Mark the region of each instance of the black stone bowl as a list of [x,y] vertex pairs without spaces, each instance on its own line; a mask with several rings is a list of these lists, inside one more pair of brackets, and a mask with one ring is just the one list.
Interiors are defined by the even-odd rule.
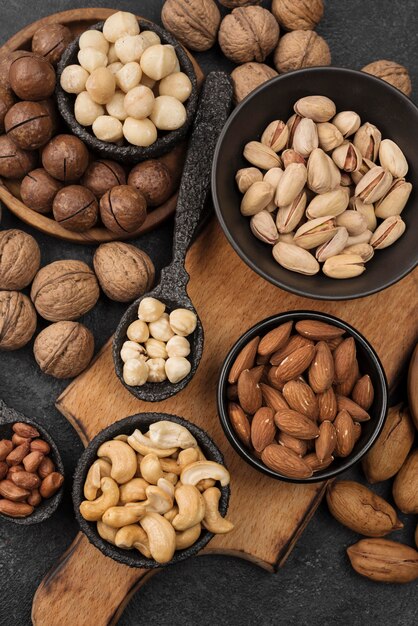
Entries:
[[[39,432],[41,437],[50,445],[51,449],[50,456],[55,465],[57,471],[64,476],[64,468],[59,451],[54,441],[45,429],[36,421],[6,406],[4,402],[0,400],[0,439],[11,439],[13,434],[12,425],[16,422],[24,422],[36,428]],[[49,518],[55,511],[60,503],[63,495],[63,485],[55,495],[48,499],[43,499],[39,506],[35,507],[34,511],[30,516],[23,518],[15,518],[0,514],[0,519],[22,525],[30,525],[42,522]]]
[[[207,433],[192,423],[175,415],[160,413],[140,413],[123,419],[102,430],[89,444],[79,459],[74,476],[73,489],[73,501],[76,518],[83,533],[87,536],[88,540],[106,556],[130,567],[152,569],[164,567],[177,563],[195,555],[205,547],[214,535],[208,531],[204,529],[196,543],[187,549],[176,551],[172,560],[164,564],[159,563],[152,559],[145,558],[138,550],[127,550],[119,548],[107,542],[101,538],[96,529],[96,523],[86,521],[79,512],[80,503],[84,500],[83,489],[88,470],[97,457],[97,451],[102,443],[121,434],[131,435],[136,428],[145,433],[150,425],[158,421],[168,420],[186,427],[194,436],[207,459],[224,465],[224,459],[222,453]],[[219,487],[222,495],[219,504],[219,509],[222,516],[226,516],[230,495],[230,489],[229,485],[225,487]]]
[[[218,410],[222,426],[227,437],[232,446],[247,463],[259,471],[273,478],[292,483],[312,483],[334,478],[359,462],[372,446],[381,432],[386,418],[388,405],[388,390],[385,372],[377,354],[367,340],[355,328],[335,317],[327,314],[310,311],[292,311],[272,316],[260,322],[247,331],[231,348],[223,364],[218,383],[217,394]],[[336,457],[332,464],[328,468],[314,473],[311,477],[302,479],[290,478],[269,468],[246,447],[237,436],[231,424],[227,409],[228,402],[227,395],[228,377],[230,369],[241,349],[255,336],[262,336],[279,325],[289,321],[296,322],[303,319],[310,319],[332,324],[345,330],[347,334],[355,339],[360,370],[362,375],[369,374],[374,388],[374,400],[369,412],[371,419],[362,423],[362,433],[351,454],[345,458]]]
[[[323,300],[341,300],[362,297],[378,292],[403,278],[418,264],[418,247],[416,243],[416,234],[418,227],[417,191],[418,187],[418,165],[416,157],[416,146],[418,142],[418,109],[405,95],[384,81],[365,73],[341,68],[323,67],[292,72],[272,79],[251,93],[233,112],[223,130],[216,149],[212,174],[212,192],[217,216],[228,240],[245,263],[261,276],[275,285],[298,295]],[[413,184],[413,191],[402,215],[407,227],[405,233],[395,244],[381,251],[377,250],[373,259],[366,264],[366,270],[361,276],[344,280],[331,279],[320,273],[314,276],[307,276],[289,271],[279,265],[273,258],[270,246],[257,239],[250,231],[250,220],[240,214],[241,196],[235,182],[235,174],[238,169],[249,166],[243,156],[243,150],[246,143],[252,140],[258,140],[266,126],[274,119],[287,120],[293,112],[293,105],[298,99],[308,95],[326,95],[336,103],[337,111],[354,110],[360,115],[363,123],[368,121],[376,125],[381,131],[383,136],[396,142],[404,152],[409,164],[407,180]]]
[[[181,71],[187,74],[192,83],[192,93],[185,104],[187,115],[184,125],[177,130],[166,132],[158,131],[158,138],[153,144],[147,147],[140,147],[129,144],[121,145],[102,141],[96,138],[89,127],[85,127],[78,123],[74,116],[74,106],[75,96],[64,91],[60,84],[61,75],[66,65],[78,64],[77,55],[79,51],[79,37],[69,44],[61,58],[57,68],[56,98],[59,112],[68,126],[71,132],[79,138],[94,152],[102,157],[128,164],[136,163],[144,160],[157,158],[173,149],[186,135],[195,114],[198,98],[197,80],[193,64],[185,50],[170,33],[152,22],[143,19],[139,19],[140,30],[152,30],[158,35],[164,44],[171,44],[175,49],[180,65]],[[99,22],[89,29],[102,30],[104,22]]]

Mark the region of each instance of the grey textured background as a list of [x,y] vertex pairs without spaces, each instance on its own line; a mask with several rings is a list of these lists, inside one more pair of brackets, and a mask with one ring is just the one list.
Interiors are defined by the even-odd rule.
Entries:
[[[368,624],[409,626],[418,623],[417,585],[395,586],[377,585],[358,576],[350,569],[344,549],[359,538],[355,534],[339,525],[329,516],[326,506],[322,505],[291,555],[284,569],[274,576],[240,559],[213,556],[195,559],[158,574],[131,600],[120,621],[121,626],[135,626],[140,624],[177,626],[226,624],[247,626],[257,623],[263,626],[278,624],[358,626]],[[44,524],[25,529],[0,520],[0,625],[29,625],[32,597],[43,576],[71,542],[77,530],[70,501],[70,479],[82,447],[76,433],[54,407],[54,400],[66,385],[41,374],[34,363],[31,345],[21,351],[0,355],[0,395],[8,404],[41,421],[49,429],[61,451],[67,474],[66,492],[63,503],[53,518]],[[318,30],[330,44],[334,65],[358,68],[375,59],[386,58],[399,61],[409,68],[414,85],[418,86],[418,70],[415,64],[418,28],[417,0],[349,0],[327,0],[325,16]],[[1,3],[0,43],[31,21],[53,12],[84,6],[107,6],[134,11],[158,22],[162,4],[160,0],[120,1],[55,0],[26,2],[9,0]],[[67,244],[32,231],[5,211],[1,228],[16,227],[32,232],[41,246],[43,264],[61,258],[78,258],[91,263],[93,249]],[[100,348],[115,328],[124,308],[102,296],[98,306],[82,320],[95,332],[96,348]],[[137,244],[149,253],[159,269],[168,262],[172,223],[138,240]],[[215,49],[197,56],[204,69],[232,68]],[[396,538],[413,544],[414,520],[408,520],[403,531],[396,533]],[[377,491],[390,498],[390,484],[378,486]]]

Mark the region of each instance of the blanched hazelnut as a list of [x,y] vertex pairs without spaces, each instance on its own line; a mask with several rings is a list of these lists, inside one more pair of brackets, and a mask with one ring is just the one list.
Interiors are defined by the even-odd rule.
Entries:
[[139,305],[138,312],[138,318],[141,320],[149,323],[158,320],[162,316],[165,310],[165,304],[161,302],[155,298],[149,297],[144,297],[141,301]]
[[118,71],[124,67],[122,63],[119,61],[115,61],[108,65],[107,68],[115,77],[115,81],[116,79],[116,75]]
[[144,119],[148,117],[153,110],[155,98],[153,92],[148,88],[143,85],[139,85],[132,89],[126,94],[124,102],[125,109],[128,115],[136,119]]
[[169,357],[165,363],[165,369],[167,377],[171,383],[176,383],[180,381],[186,377],[190,372],[191,368],[191,364],[186,358],[180,357]]
[[140,359],[145,360],[146,356],[144,347],[135,342],[136,341],[125,341],[122,346],[121,352],[120,353],[121,359],[125,362],[132,359]]
[[88,30],[81,34],[79,41],[79,46],[80,50],[86,48],[91,47],[102,52],[107,55],[109,48],[109,43],[104,36],[102,32],[95,30]]
[[86,82],[86,90],[94,101],[99,104],[105,104],[110,101],[114,94],[115,93],[116,83],[114,75],[105,67],[99,67],[91,73]]
[[123,127],[123,134],[127,141],[132,144],[137,146],[146,147],[154,143],[157,138],[157,130],[152,121],[148,119],[138,120],[132,117],[128,117],[125,121]]
[[153,338],[149,338],[145,344],[145,348],[147,353],[150,358],[158,358],[167,359],[168,355],[166,350],[166,346],[165,342]]
[[144,343],[149,339],[149,334],[148,325],[144,322],[140,320],[136,320],[130,324],[127,330],[128,339],[134,342],[140,343]]
[[116,42],[119,38],[125,35],[137,35],[140,31],[137,18],[133,14],[128,12],[118,11],[105,20],[103,27],[103,34],[107,41],[112,43]]
[[144,42],[139,35],[125,35],[117,40],[115,43],[115,50],[117,55],[121,62],[125,64],[135,61],[139,61],[144,50]]
[[112,43],[111,45],[110,43],[109,49],[107,54],[108,58],[108,63],[111,64],[112,64],[118,61],[118,56],[117,56],[114,43]]
[[182,72],[176,72],[162,79],[159,85],[159,94],[164,95],[171,96],[183,103],[189,98],[192,90],[192,84],[188,76]]
[[121,91],[116,91],[114,95],[110,101],[106,105],[106,109],[108,114],[119,120],[124,121],[128,115],[125,110],[124,103],[125,93]]
[[125,362],[123,369],[123,378],[126,384],[133,386],[141,386],[147,382],[148,374],[148,368],[147,364],[144,360],[134,359],[130,359]]
[[197,318],[194,312],[184,308],[176,309],[170,313],[169,320],[170,325],[175,334],[184,337],[189,335],[194,332],[197,324]]
[[77,57],[80,65],[90,73],[99,67],[104,67],[108,64],[108,60],[107,55],[102,52],[91,47],[83,49],[79,51]]
[[153,31],[147,30],[149,31],[142,31],[140,34],[141,39],[144,41],[144,50],[149,47],[153,45],[157,45],[161,43],[160,37]]
[[169,322],[169,316],[167,313],[163,313],[161,317],[155,321],[149,323],[149,331],[151,336],[156,339],[162,341],[167,342],[174,334]]
[[165,360],[162,358],[152,358],[147,361],[148,370],[149,370],[147,382],[157,383],[162,382],[167,378],[165,370]]
[[93,101],[87,91],[84,91],[78,94],[74,104],[74,114],[78,123],[84,126],[91,126],[97,117],[105,113],[104,107]]
[[115,76],[117,85],[120,89],[126,93],[138,85],[139,85],[142,75],[142,71],[138,62],[132,61],[134,62],[129,62],[122,66]]
[[175,335],[167,342],[166,346],[166,350],[169,357],[187,357],[190,353],[190,343],[185,337],[181,336]]
[[88,71],[79,65],[75,64],[65,67],[61,75],[60,83],[62,88],[68,93],[78,94],[85,90],[86,81],[89,77]]
[[180,128],[185,123],[187,114],[184,105],[174,97],[165,95],[156,97],[150,117],[151,121],[155,124],[156,128],[162,130],[174,130]]
[[140,61],[141,69],[146,75],[155,80],[160,80],[173,72],[176,66],[177,58],[174,48],[170,45],[164,45],[158,44],[148,47],[142,54]]
[[121,121],[116,118],[109,115],[102,115],[97,117],[93,123],[92,128],[94,135],[100,140],[113,143],[118,141],[123,138],[123,129]]

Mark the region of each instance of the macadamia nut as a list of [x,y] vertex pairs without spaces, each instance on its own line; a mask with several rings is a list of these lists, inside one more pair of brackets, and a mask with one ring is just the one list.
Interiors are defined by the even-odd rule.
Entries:
[[136,320],[130,324],[127,330],[128,339],[134,342],[143,343],[147,341],[149,337],[149,332],[147,324],[141,320]]
[[90,73],[99,67],[106,67],[108,63],[107,55],[102,52],[91,47],[90,47],[79,50],[77,57],[80,65]]
[[135,342],[136,341],[125,341],[123,345],[120,353],[121,359],[125,362],[132,359],[141,359],[145,360],[146,356],[144,347]]
[[125,109],[128,115],[136,119],[144,119],[148,117],[153,110],[155,98],[153,92],[148,88],[143,85],[139,85],[132,89],[126,94],[124,102]]
[[144,297],[141,301],[139,305],[138,312],[138,318],[141,320],[149,323],[158,320],[162,316],[165,310],[165,304],[161,302],[155,298],[149,297]]
[[157,130],[153,122],[148,119],[138,120],[132,117],[128,117],[125,121],[123,127],[123,132],[124,136],[129,143],[142,147],[146,147],[154,143],[157,138]]
[[97,30],[88,30],[81,34],[79,41],[79,46],[80,50],[86,48],[91,47],[102,52],[107,55],[109,48],[109,43],[104,36],[103,33]]
[[158,44],[148,47],[142,54],[140,61],[141,69],[146,75],[155,80],[160,80],[173,72],[176,66],[177,58],[174,48],[170,45],[164,45]]
[[153,79],[152,79],[143,72],[142,75],[142,77],[140,83],[150,88],[151,89],[156,85],[156,81]]
[[108,65],[107,68],[115,77],[115,81],[116,79],[116,75],[118,71],[124,67],[122,63],[119,61],[115,61]]
[[112,64],[118,61],[118,59],[115,48],[115,44],[113,43],[111,43],[107,54],[108,58],[108,63],[111,64]]
[[153,338],[149,338],[145,344],[145,348],[147,353],[150,358],[160,358],[167,359],[168,355],[166,350],[166,346],[165,342]]
[[148,370],[149,370],[147,382],[157,383],[162,382],[167,378],[165,370],[165,362],[164,358],[152,358],[147,361]]
[[82,91],[76,98],[74,106],[74,114],[78,123],[84,126],[91,126],[97,118],[105,113],[104,107],[93,101],[87,91]]
[[162,95],[171,96],[183,103],[189,98],[192,90],[192,84],[188,76],[182,72],[176,72],[162,79],[159,85],[159,94]]
[[175,335],[167,342],[166,346],[166,350],[168,357],[187,357],[190,353],[190,343],[185,337],[181,336]]
[[176,309],[170,313],[169,318],[169,322],[171,327],[175,334],[180,336],[185,337],[193,333],[196,327],[197,323],[197,318],[194,312],[183,308],[179,308],[181,309]]
[[155,98],[154,104],[150,118],[155,125],[157,129],[164,130],[174,130],[179,128],[186,122],[186,110],[183,104],[178,100],[172,96],[162,95]]
[[140,36],[144,43],[144,50],[149,47],[153,45],[157,45],[161,43],[160,37],[153,31],[147,30],[149,31],[142,31],[140,35]]
[[105,20],[103,27],[103,34],[108,42],[115,43],[120,38],[126,35],[137,35],[140,31],[137,18],[131,13],[127,12],[118,11]]
[[113,116],[119,120],[124,121],[128,115],[125,110],[124,103],[125,93],[121,91],[116,91],[114,95],[110,101],[106,105],[106,109],[109,115]]
[[149,370],[148,372],[148,367],[145,361],[136,359],[130,359],[125,362],[123,369],[123,378],[126,384],[133,386],[142,386],[147,381]]
[[79,65],[76,64],[65,67],[61,75],[60,84],[64,91],[71,93],[78,94],[85,90],[86,81],[89,77],[88,71]]
[[175,335],[170,325],[169,319],[169,315],[167,313],[163,313],[161,317],[155,321],[149,323],[149,331],[151,336],[156,339],[161,341],[166,342]]
[[139,61],[144,50],[144,42],[139,35],[127,35],[118,39],[115,43],[115,51],[117,55],[121,62],[125,64],[135,61]]
[[110,101],[114,94],[115,93],[116,83],[114,75],[105,67],[99,67],[91,73],[86,83],[86,90],[94,101],[99,104],[105,104]]
[[183,379],[190,373],[191,369],[191,364],[186,358],[180,357],[169,357],[165,363],[165,368],[167,377],[171,383],[175,383],[179,382]]
[[139,84],[142,77],[142,71],[139,63],[133,61],[129,62],[122,66],[116,74],[116,81],[119,88],[126,93],[128,92]]
[[110,142],[116,142],[123,138],[123,129],[121,121],[116,118],[109,115],[101,115],[97,117],[93,123],[92,128],[94,135],[99,139],[103,141]]

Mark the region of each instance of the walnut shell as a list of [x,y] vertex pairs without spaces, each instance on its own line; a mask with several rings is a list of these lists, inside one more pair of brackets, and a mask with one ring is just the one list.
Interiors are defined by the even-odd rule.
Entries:
[[273,15],[267,10],[258,6],[249,6],[234,9],[231,14],[225,16],[221,24],[218,37],[220,46],[226,57],[237,63],[243,63],[253,61],[263,62],[276,46],[279,38],[279,26]]
[[95,253],[93,261],[95,271],[101,287],[105,293],[110,299],[120,302],[129,302],[149,291],[153,284],[155,273],[154,266],[149,256],[144,252],[132,245],[119,242],[111,242],[99,246]]
[[204,51],[209,49],[214,45],[221,20],[221,16],[218,8],[214,0],[166,0],[162,8],[161,17],[164,27],[176,37],[183,45],[192,50],[199,51]]
[[231,76],[234,88],[234,99],[237,104],[250,93],[263,83],[278,75],[278,73],[272,68],[262,63],[250,62],[237,67],[232,71]]
[[94,352],[94,339],[90,330],[80,323],[69,321],[62,321],[50,325],[42,331],[37,337],[34,344],[34,354],[36,361],[43,372],[59,379],[76,377],[89,365]]
[[307,67],[331,65],[331,55],[328,45],[325,40],[314,31],[304,30],[297,30],[288,33],[281,38],[274,54],[274,65],[279,73],[283,73]]
[[230,9],[232,9],[238,7],[254,5],[257,5],[261,3],[261,0],[219,0],[219,3],[224,6]]
[[45,319],[53,321],[75,320],[95,306],[99,296],[99,287],[95,275],[88,265],[78,260],[62,260],[51,263],[40,270],[35,277],[31,291],[31,298],[39,314]]
[[412,92],[411,80],[407,69],[403,66],[394,62],[386,60],[379,60],[369,64],[362,68],[362,71],[380,78],[384,80],[395,87],[408,96],[410,96]]
[[5,230],[0,232],[0,290],[21,290],[30,284],[39,269],[41,256],[39,247],[35,239],[30,235],[18,229]]
[[323,0],[273,0],[271,10],[273,14],[281,26],[288,30],[312,30],[320,21],[323,15],[324,9],[324,5]]
[[0,350],[10,351],[19,349],[28,343],[36,330],[37,318],[35,310],[31,302],[27,296],[17,291],[0,291]]

